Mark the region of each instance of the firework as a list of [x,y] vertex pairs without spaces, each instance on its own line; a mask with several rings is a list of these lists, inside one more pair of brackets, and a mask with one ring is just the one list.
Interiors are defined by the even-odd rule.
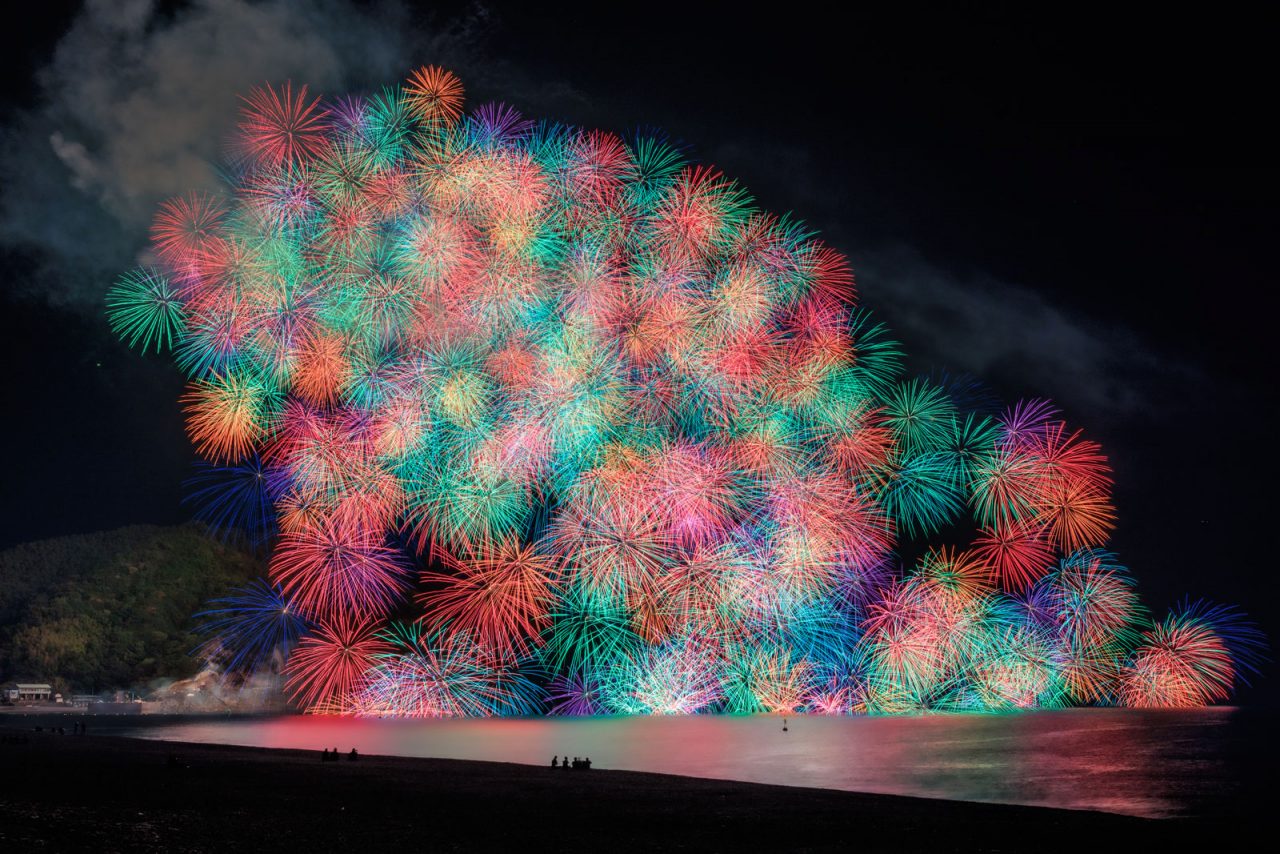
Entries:
[[332,622],[322,622],[301,641],[290,657],[286,671],[288,678],[287,686],[305,706],[324,710],[347,711],[352,708],[353,693],[366,682],[377,656],[390,650],[388,643],[376,634],[377,620],[370,618],[349,618],[345,612],[339,612]]
[[483,645],[493,650],[501,657],[523,657],[529,654],[544,630],[550,626],[549,607],[555,598],[559,577],[556,556],[536,553],[532,547],[510,541],[488,548],[481,548],[477,557],[462,561],[445,554],[445,564],[450,572],[426,574],[425,580],[437,582],[440,589],[422,596],[428,620],[432,624],[470,633]]
[[274,504],[283,492],[285,476],[281,470],[268,468],[255,453],[239,465],[223,466],[202,462],[196,464],[196,473],[184,483],[190,492],[185,500],[197,505],[196,517],[227,538],[243,537],[255,547],[268,543],[277,533],[277,517]]
[[[290,83],[256,88],[245,98],[226,193],[184,196],[162,204],[151,228],[156,266],[125,273],[107,293],[107,317],[119,337],[142,352],[169,350],[190,383],[182,400],[190,439],[204,460],[190,486],[202,520],[273,548],[269,582],[214,603],[206,652],[241,665],[290,647],[288,688],[311,711],[420,715],[772,712],[874,713],[1054,707],[1073,702],[1200,703],[1225,699],[1254,648],[1221,610],[1190,608],[1148,627],[1131,579],[1104,549],[1116,520],[1105,454],[1045,401],[1018,402],[1002,412],[973,381],[905,376],[903,350],[857,300],[849,263],[800,221],[758,210],[745,188],[652,133],[629,137],[529,120],[502,103],[465,110],[462,82],[436,66],[415,70],[404,85],[326,100]],[[898,555],[924,555],[904,573]],[[942,544],[976,533],[967,549]]]
[[324,150],[327,145],[324,122],[325,113],[317,98],[307,104],[307,86],[302,86],[295,94],[289,82],[278,90],[268,87],[256,89],[245,99],[241,121],[242,138],[248,152],[267,168],[280,168],[307,161]]
[[1021,590],[1047,573],[1054,560],[1054,551],[1040,527],[1032,523],[1015,520],[996,524],[992,529],[983,529],[974,543],[974,552],[991,567],[1005,589],[1016,592]]
[[541,690],[524,674],[495,659],[488,648],[478,643],[466,632],[429,633],[419,624],[394,623],[377,636],[389,649],[376,654],[374,665],[364,674],[351,696],[351,703],[356,713],[424,717],[478,716],[529,713],[541,707]]
[[638,658],[613,668],[610,683],[603,691],[604,703],[612,712],[627,714],[693,714],[705,709],[717,701],[720,695],[719,670],[715,647],[688,638],[664,646],[644,648]]
[[1125,705],[1141,707],[1192,707],[1228,699],[1237,680],[1243,678],[1242,670],[1255,670],[1266,641],[1257,629],[1234,610],[1201,602],[1186,602],[1174,609],[1166,618],[1143,633],[1141,641],[1121,672],[1119,698]]
[[317,616],[351,613],[371,614],[392,604],[403,589],[407,566],[401,554],[386,543],[382,533],[366,530],[329,519],[284,536],[276,549],[271,566],[272,575],[305,614]]
[[121,276],[109,291],[106,298],[107,313],[112,329],[131,347],[141,345],[142,353],[153,347],[157,352],[171,347],[183,335],[187,318],[186,309],[177,291],[164,276],[154,270],[140,269]]
[[259,578],[244,588],[233,591],[231,595],[210,601],[208,609],[195,615],[200,622],[199,631],[210,636],[200,647],[199,654],[204,659],[220,663],[228,673],[251,673],[274,659],[285,660],[307,627],[306,621],[296,612],[287,596],[276,586]]

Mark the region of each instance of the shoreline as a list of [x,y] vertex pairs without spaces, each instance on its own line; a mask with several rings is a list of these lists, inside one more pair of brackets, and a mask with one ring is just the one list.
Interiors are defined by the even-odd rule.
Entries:
[[0,719],[0,755],[10,772],[0,776],[0,843],[41,845],[47,850],[225,851],[230,846],[348,850],[398,844],[433,850],[561,850],[582,846],[624,850],[930,850],[1063,850],[1100,841],[1152,844],[1218,840],[1244,831],[1237,817],[1150,820],[1107,813],[847,792],[602,769],[579,771],[510,763],[363,755],[357,761],[321,762],[319,751],[154,741],[111,735],[59,735],[13,727]]

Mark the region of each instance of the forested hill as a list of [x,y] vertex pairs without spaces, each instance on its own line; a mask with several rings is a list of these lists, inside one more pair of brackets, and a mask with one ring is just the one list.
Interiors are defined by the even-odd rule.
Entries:
[[55,538],[20,545],[0,552],[0,679],[53,681],[58,691],[97,691],[138,686],[158,677],[188,677],[198,665],[188,654],[199,644],[192,617],[206,602],[264,572],[263,561],[208,537],[201,528],[192,525],[177,527],[133,526],[111,531]]

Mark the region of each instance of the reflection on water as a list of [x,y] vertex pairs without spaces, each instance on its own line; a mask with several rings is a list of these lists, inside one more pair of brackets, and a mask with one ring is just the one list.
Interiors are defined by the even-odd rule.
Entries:
[[576,719],[378,720],[295,716],[241,719],[202,719],[131,729],[129,734],[156,739],[309,749],[356,747],[363,753],[549,764],[553,755],[591,756],[594,766],[776,784],[930,797],[1101,810],[1155,818],[1215,811],[1243,785],[1239,762],[1250,742],[1240,710],[1217,708],[1188,711],[1088,709],[1006,715],[944,715],[904,718],[791,717],[787,733],[778,717],[636,717]]

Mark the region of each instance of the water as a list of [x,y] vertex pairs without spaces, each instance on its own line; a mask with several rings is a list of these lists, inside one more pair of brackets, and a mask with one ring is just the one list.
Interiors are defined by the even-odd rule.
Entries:
[[129,735],[152,739],[307,749],[358,747],[361,753],[496,761],[548,765],[553,755],[591,756],[595,767],[875,793],[1098,810],[1147,817],[1163,817],[1229,813],[1252,779],[1262,779],[1272,759],[1262,748],[1272,727],[1257,714],[1228,707],[1183,711],[1163,710],[1083,709],[1008,715],[939,715],[904,718],[791,717],[786,733],[778,716],[635,717],[574,719],[386,720],[290,716],[222,719],[208,718],[149,724],[145,718],[118,721]]

